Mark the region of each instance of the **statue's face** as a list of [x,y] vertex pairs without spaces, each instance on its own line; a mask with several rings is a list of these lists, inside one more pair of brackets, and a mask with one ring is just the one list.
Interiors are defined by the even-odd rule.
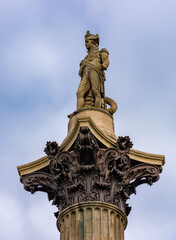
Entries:
[[92,40],[87,39],[85,42],[85,45],[88,51],[93,45],[93,44]]

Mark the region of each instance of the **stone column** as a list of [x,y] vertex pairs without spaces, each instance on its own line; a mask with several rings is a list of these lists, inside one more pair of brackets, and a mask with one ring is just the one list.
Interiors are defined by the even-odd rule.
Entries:
[[61,234],[60,240],[124,240],[124,231],[127,225],[127,218],[123,211],[119,208],[111,204],[103,202],[92,201],[88,202],[78,203],[73,205],[63,210],[57,219],[57,226]]

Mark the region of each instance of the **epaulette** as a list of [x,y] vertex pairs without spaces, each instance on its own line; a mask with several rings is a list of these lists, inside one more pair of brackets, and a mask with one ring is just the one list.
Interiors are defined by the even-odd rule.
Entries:
[[109,56],[109,53],[107,49],[105,48],[103,48],[99,51],[102,52],[106,52]]

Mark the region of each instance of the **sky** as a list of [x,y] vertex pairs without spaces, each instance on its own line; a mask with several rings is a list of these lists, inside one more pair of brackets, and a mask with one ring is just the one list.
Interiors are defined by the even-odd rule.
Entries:
[[128,219],[128,225],[125,231],[125,240],[176,240],[176,234],[176,159],[175,154],[176,110],[176,0],[71,0],[0,0],[0,107],[1,111],[0,124],[0,149],[1,163],[0,186],[0,240],[38,240],[59,239],[59,233],[56,227],[56,220],[53,214],[57,209],[48,202],[46,193],[37,193],[33,195],[23,189],[16,167],[44,156],[44,149],[47,141],[57,141],[60,145],[67,134],[68,115],[76,109],[76,93],[80,80],[78,74],[80,62],[86,54],[84,43],[84,36],[87,30],[100,35],[100,48],[107,48],[109,52],[110,65],[106,73],[106,96],[113,98],[118,103],[118,109],[114,116],[115,130],[117,136],[124,136],[129,135],[136,149],[146,152],[165,155],[166,161],[160,180],[152,186],[145,185],[137,187],[137,195],[132,195],[128,203],[133,207]]

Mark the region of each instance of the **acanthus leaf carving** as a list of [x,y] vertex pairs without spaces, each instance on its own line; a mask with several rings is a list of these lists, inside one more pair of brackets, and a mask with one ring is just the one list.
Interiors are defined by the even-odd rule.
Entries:
[[50,142],[52,141],[48,141],[46,144],[46,146],[44,150],[44,152],[48,155],[49,159],[53,159],[54,157],[60,153],[60,148],[57,143],[56,141]]
[[61,151],[57,143],[55,142],[48,142],[45,151],[48,155],[50,161],[48,173],[44,172],[38,172],[24,176],[22,179],[25,189],[33,193],[37,191],[43,191],[48,193],[48,199],[52,200],[52,204],[58,207],[59,212],[75,203],[89,201],[99,201],[114,204],[120,208],[128,215],[131,209],[127,202],[131,194],[136,194],[136,187],[141,184],[146,183],[150,185],[154,182],[158,180],[161,171],[161,167],[156,165],[134,162],[128,155],[129,151],[133,144],[127,136],[118,138],[116,148],[100,149],[97,140],[87,127],[81,127],[79,133],[71,151]]
[[21,178],[21,181],[24,185],[25,190],[32,192],[30,193],[35,193],[37,191],[42,191],[47,193],[49,191],[55,191],[57,187],[57,186],[53,181],[51,175],[47,173],[43,173],[38,172],[30,174],[29,174]]
[[132,149],[133,144],[130,139],[129,136],[124,136],[126,137],[119,136],[117,140],[116,147],[119,152],[125,153],[129,153],[130,149],[131,147]]

